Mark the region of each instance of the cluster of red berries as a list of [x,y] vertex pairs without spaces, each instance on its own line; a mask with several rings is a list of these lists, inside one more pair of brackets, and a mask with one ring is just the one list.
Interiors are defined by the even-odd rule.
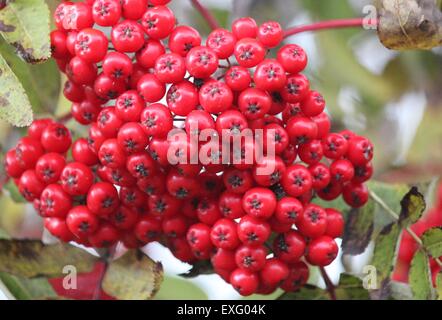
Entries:
[[[139,247],[153,241],[161,241],[181,260],[192,264],[198,260],[210,260],[215,271],[244,295],[273,292],[278,286],[287,291],[297,290],[306,283],[309,273],[308,265],[327,266],[337,257],[338,247],[334,239],[342,234],[344,221],[340,212],[331,208],[325,209],[310,202],[315,197],[330,201],[340,196],[353,208],[366,204],[368,193],[365,183],[372,175],[373,146],[370,141],[347,130],[340,133],[330,133],[330,119],[324,111],[325,101],[319,93],[310,89],[309,80],[301,74],[307,63],[307,57],[301,46],[290,44],[280,47],[275,58],[267,58],[269,49],[280,46],[284,35],[280,24],[272,21],[258,26],[252,18],[242,18],[233,22],[232,31],[217,29],[209,35],[204,46],[199,32],[189,26],[177,25],[173,12],[166,5],[168,0],[96,0],[81,2],[62,2],[55,11],[56,30],[51,33],[53,56],[68,78],[63,93],[72,103],[72,115],[80,124],[89,125],[88,139],[80,138],[72,145],[72,161],[66,161],[65,157],[71,143],[70,136],[65,126],[46,120],[36,120],[29,129],[29,136],[21,139],[16,148],[8,152],[5,170],[16,180],[20,190],[27,200],[34,201],[49,231],[64,241],[75,241],[87,246],[105,247],[121,241],[129,248]],[[173,146],[177,157],[189,153],[190,139],[176,143],[167,139],[168,133],[177,126],[178,116],[187,135],[191,135],[190,128],[211,129],[219,135],[239,135],[245,130],[262,131],[276,155],[267,154],[270,145],[261,145],[264,157],[247,162],[246,153],[259,147],[253,139],[232,152],[241,161],[220,163],[220,151],[210,151],[210,162],[196,164],[179,161],[172,166],[168,153]],[[258,174],[262,168],[274,168],[267,174]]]
[[[416,252],[419,248],[419,245],[407,231],[403,231],[401,238],[400,243],[396,266],[393,275],[393,280],[408,283],[408,278],[411,262]],[[423,218],[422,218],[410,227],[416,235],[420,237],[428,230],[435,227],[442,227],[442,183],[438,190],[437,201],[436,205],[427,212]],[[437,276],[441,270],[441,268],[433,258],[430,258],[430,265],[433,283],[435,285]]]

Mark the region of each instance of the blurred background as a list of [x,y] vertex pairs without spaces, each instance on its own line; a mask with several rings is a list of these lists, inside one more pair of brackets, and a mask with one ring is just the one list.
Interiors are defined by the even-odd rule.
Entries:
[[[402,52],[390,51],[381,45],[374,30],[354,29],[340,29],[300,34],[286,39],[286,43],[295,43],[303,46],[309,56],[309,65],[305,72],[311,80],[311,86],[322,93],[327,103],[327,109],[332,118],[334,131],[348,128],[369,137],[375,143],[375,178],[386,182],[416,182],[428,180],[442,174],[442,47],[428,51],[414,51]],[[359,17],[364,16],[364,6],[372,4],[370,0],[315,1],[311,0],[201,0],[215,15],[223,27],[228,28],[233,19],[243,16],[251,16],[259,22],[278,20],[285,28],[328,19]],[[36,118],[53,115],[58,118],[69,111],[70,105],[60,94],[62,79],[53,60],[41,65],[30,66],[18,59],[11,48],[0,38],[0,50],[10,65],[13,65],[31,100]],[[191,281],[181,280],[174,276],[189,269],[188,265],[178,263],[168,251],[155,243],[144,249],[154,259],[162,261],[168,276],[156,299],[203,298],[238,298],[237,293],[216,276],[202,275]],[[0,201],[0,228],[16,238],[41,238],[43,230],[41,220],[29,205],[13,202],[13,196],[6,190],[7,184],[2,190]],[[205,37],[210,31],[208,26],[188,0],[174,0],[171,5],[180,23],[194,25]],[[0,119],[0,157],[13,145],[25,130],[12,127]],[[336,281],[342,268],[339,258],[327,268],[332,277]],[[86,130],[69,121],[68,125],[77,135],[83,135]],[[59,1],[50,0],[52,10]],[[317,277],[313,276],[310,282],[315,283]],[[4,173],[0,178],[4,182]]]

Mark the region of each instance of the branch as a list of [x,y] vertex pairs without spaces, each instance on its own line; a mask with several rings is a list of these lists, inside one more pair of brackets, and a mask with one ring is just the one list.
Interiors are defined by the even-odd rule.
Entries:
[[[390,208],[376,193],[371,190],[369,192],[370,197],[377,203],[388,213],[396,220],[399,220],[399,215]],[[417,244],[425,251],[427,255],[429,255],[428,251],[423,245],[423,243],[419,236],[408,226],[405,229],[410,235]],[[442,267],[442,261],[437,257],[433,257],[434,261],[435,260],[439,267]]]
[[363,27],[364,22],[364,18],[351,18],[347,19],[341,19],[321,21],[316,23],[305,25],[298,26],[287,29],[284,32],[284,38],[300,33],[310,31],[315,31],[329,29],[347,28],[356,27]]
[[198,10],[204,19],[210,27],[213,30],[219,28],[220,28],[220,26],[218,22],[211,12],[205,7],[201,4],[199,0],[190,0],[195,9]]
[[336,298],[335,287],[331,280],[330,279],[324,267],[320,267],[320,270],[322,278],[323,278],[326,285],[327,291],[329,293],[331,300],[337,300]]

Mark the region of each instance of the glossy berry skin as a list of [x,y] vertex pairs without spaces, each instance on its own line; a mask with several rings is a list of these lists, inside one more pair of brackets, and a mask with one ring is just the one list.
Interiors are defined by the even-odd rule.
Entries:
[[227,110],[232,106],[233,100],[233,94],[231,90],[224,82],[218,81],[209,81],[200,88],[199,95],[199,100],[201,105],[204,109],[206,111],[213,114],[217,114]]
[[212,247],[211,239],[210,235],[211,229],[210,227],[202,223],[198,223],[191,226],[188,231],[186,237],[187,240],[192,249],[197,250],[204,251]]
[[231,274],[229,281],[234,288],[243,296],[248,296],[256,292],[257,288],[258,290],[259,279],[258,275],[247,270],[239,269],[234,270]]
[[90,168],[82,163],[77,162],[73,162],[66,165],[61,173],[60,180],[64,191],[70,195],[75,196],[85,195],[89,189],[92,185],[94,178],[93,174]]
[[250,88],[243,91],[240,95],[238,99],[238,105],[239,109],[247,119],[252,120],[256,119],[263,118],[266,113],[270,110],[272,102],[270,95],[266,92],[255,88]]
[[348,143],[347,141],[342,135],[334,133],[330,133],[322,140],[324,154],[327,158],[332,159],[338,159],[342,157],[347,152],[348,148]]
[[112,43],[115,49],[120,52],[135,52],[142,48],[144,44],[144,31],[141,25],[134,21],[126,20],[119,23],[112,28],[111,37]]
[[119,130],[117,137],[117,142],[119,149],[123,150],[127,154],[131,154],[139,152],[144,150],[148,144],[148,137],[143,128],[139,123],[135,122],[128,122],[122,126]]
[[327,236],[322,236],[315,239],[310,242],[307,248],[306,258],[309,263],[313,265],[320,266],[326,266],[330,264],[336,257],[338,252],[338,247],[335,241],[331,237]]
[[174,216],[178,213],[181,203],[180,201],[167,193],[162,193],[160,194],[151,196],[148,201],[149,210],[152,215],[157,217],[161,217],[165,218]]
[[242,206],[242,196],[229,191],[225,191],[220,195],[219,200],[219,208],[222,215],[226,218],[234,220],[240,218],[246,214]]
[[213,199],[202,199],[199,203],[196,211],[199,221],[206,224],[207,225],[211,226],[215,224],[222,216],[220,211],[218,205],[217,201]]
[[359,166],[355,166],[354,169],[354,176],[352,181],[356,183],[362,183],[367,181],[372,177],[373,173],[373,166],[371,162],[368,162],[367,164]]
[[138,221],[138,213],[133,209],[123,206],[119,206],[117,210],[116,210],[110,214],[110,220],[113,225],[120,230],[131,230]]
[[186,57],[186,67],[188,72],[193,76],[197,78],[206,78],[213,74],[217,70],[218,66],[218,58],[215,52],[211,49],[207,47],[200,46],[191,49],[188,53]]
[[316,190],[318,190],[326,188],[329,184],[331,180],[331,176],[329,168],[325,165],[321,163],[316,163],[318,164],[310,165],[308,169],[312,177],[312,188]]
[[317,126],[313,121],[306,117],[293,117],[288,120],[287,124],[286,129],[292,143],[297,144],[301,144],[306,143],[312,140],[316,139],[318,131]]
[[96,63],[102,60],[106,54],[108,46],[108,40],[106,36],[102,31],[95,29],[84,29],[78,33],[77,38],[75,44],[75,52],[76,56],[90,63]]
[[51,50],[52,56],[56,59],[65,59],[70,56],[66,45],[67,38],[65,33],[61,31],[57,30],[55,30],[50,33],[51,46]]
[[327,214],[327,227],[325,233],[328,236],[334,238],[340,237],[343,234],[345,222],[342,215],[338,210],[331,208],[330,208],[325,209],[325,210]]
[[77,162],[80,162],[88,166],[92,166],[98,163],[99,161],[97,155],[92,149],[89,145],[87,139],[83,138],[80,138],[74,142],[72,146],[72,155],[73,159]]
[[105,26],[105,27],[114,25],[118,22],[120,18],[122,13],[122,9],[120,4],[118,0],[98,0],[93,3],[92,8],[92,15],[95,23],[101,26]]
[[142,127],[145,132],[148,136],[158,137],[159,138],[166,137],[169,132],[173,127],[173,119],[171,114],[167,107],[163,105],[158,103],[154,103],[143,109],[140,119]]
[[98,153],[98,157],[101,164],[106,166],[110,168],[120,168],[125,166],[126,162],[126,156],[122,148],[120,147],[117,139],[107,139],[101,145]]
[[235,260],[235,251],[223,249],[219,248],[220,249],[217,249],[215,254],[211,257],[211,262],[215,269],[221,269],[225,270],[232,271],[237,268],[237,266]]
[[323,155],[323,148],[321,142],[318,140],[312,140],[308,142],[300,145],[299,144],[298,150],[298,154],[300,159],[304,162],[309,165],[313,165],[318,163],[322,159]]
[[292,230],[288,232],[283,234],[279,234],[275,239],[273,243],[273,250],[275,254],[280,260],[289,264],[296,263],[304,254],[305,249],[306,245],[304,238],[296,231]]
[[121,120],[125,122],[136,122],[140,120],[140,116],[145,104],[144,100],[139,96],[137,92],[133,90],[129,90],[124,93],[118,97],[116,101],[115,112],[116,116]]
[[262,159],[254,166],[253,171],[253,175],[255,182],[259,185],[268,187],[277,184],[281,179],[285,173],[286,167],[283,161],[280,157],[276,156],[274,157],[266,157]]
[[269,21],[264,23],[259,27],[257,37],[260,42],[265,46],[268,48],[272,48],[278,46],[281,42],[283,38],[283,31],[281,25],[277,22],[273,21]]
[[[192,110],[186,118],[184,127],[187,134],[192,134],[199,133],[205,129],[215,129],[215,122],[211,115],[207,112],[203,110]],[[219,119],[220,115],[219,117],[216,119]]]
[[170,51],[179,55],[185,57],[192,48],[197,47],[201,45],[201,36],[197,30],[189,26],[179,26],[174,29],[170,35],[169,40],[169,47]]
[[146,10],[148,5],[148,0],[121,0],[122,12],[124,18],[130,20],[138,20],[142,17]]
[[220,219],[213,225],[211,231],[210,235],[212,243],[215,247],[224,249],[229,250],[233,250],[237,248],[240,242],[237,233],[237,224],[233,221],[229,219]]
[[41,143],[46,152],[51,152],[64,153],[68,150],[71,145],[72,140],[70,132],[64,125],[56,123],[50,123],[42,133],[41,138]]
[[322,208],[314,204],[310,204],[305,207],[303,212],[300,216],[298,221],[296,224],[299,232],[303,235],[310,238],[316,238],[322,235],[326,232],[327,226],[327,215],[326,211]]
[[224,172],[223,176],[223,180],[224,184],[228,190],[234,193],[238,194],[242,194],[249,190],[254,184],[253,177],[251,172],[246,170],[240,170],[233,168],[229,168]]
[[166,91],[166,87],[155,75],[151,74],[147,74],[140,78],[137,85],[137,90],[141,97],[148,103],[153,103],[159,101],[165,95]]
[[93,84],[97,77],[97,67],[92,63],[86,61],[76,56],[69,61],[69,62],[66,66],[66,74],[70,80],[74,83],[78,85],[86,85]]
[[238,224],[238,236],[242,243],[252,245],[258,245],[262,244],[269,238],[271,231],[270,225],[266,222],[256,218],[252,216],[246,215],[241,220]]
[[235,36],[232,33],[225,29],[218,28],[212,31],[209,35],[207,39],[206,45],[216,53],[219,59],[226,59],[230,57],[233,53],[236,40]]
[[354,176],[355,171],[352,163],[348,160],[344,159],[339,159],[341,160],[335,160],[330,166],[330,172],[332,180],[343,184],[352,180]]
[[198,92],[196,88],[193,84],[188,81],[183,81],[170,87],[169,91],[168,89],[166,100],[167,100],[167,104],[171,112],[177,115],[182,116],[186,116],[197,107],[198,103],[199,103]]
[[127,78],[131,75],[133,71],[133,67],[131,59],[126,55],[119,52],[109,52],[104,58],[102,67],[103,69],[103,73],[110,77],[114,79],[123,79]]
[[104,100],[112,100],[116,98],[123,93],[127,86],[125,80],[121,79],[115,79],[106,75],[107,74],[101,73],[96,79],[94,83],[94,90],[98,97]]
[[254,81],[257,88],[262,90],[273,91],[277,91],[283,88],[285,84],[286,80],[286,76],[285,71],[281,64],[277,61],[273,59],[266,59],[257,66],[254,75]]
[[66,164],[65,157],[57,153],[46,153],[39,158],[35,166],[35,171],[37,176],[40,180],[46,184],[55,183],[59,180],[61,173],[64,168]]
[[277,206],[275,210],[275,217],[280,223],[291,224],[296,223],[299,219],[303,211],[303,205],[298,199],[290,197],[285,197],[278,201]]
[[306,54],[304,50],[299,46],[295,44],[288,44],[281,47],[278,51],[277,56],[277,60],[281,63],[283,67],[288,73],[292,74],[296,74],[304,70],[307,64],[308,59]]
[[15,154],[17,159],[20,163],[23,168],[28,169],[33,169],[38,159],[43,155],[44,151],[42,146],[40,142],[28,137],[24,137],[19,140],[17,145],[15,148]]
[[186,68],[185,61],[181,56],[175,53],[167,53],[162,55],[156,60],[154,68],[155,68],[155,75],[161,82],[166,83],[178,83],[183,81],[186,72]]
[[73,104],[71,109],[71,113],[74,119],[79,123],[83,125],[87,125],[90,124],[96,120],[101,109],[99,106],[87,100],[82,101],[84,102],[79,103],[75,103]]
[[159,40],[167,37],[172,31],[175,25],[175,17],[172,11],[168,7],[162,6],[156,6],[148,9],[141,19],[141,23],[146,33],[150,38]]
[[144,217],[139,220],[135,227],[134,232],[137,238],[144,243],[148,243],[159,239],[162,229],[160,220],[156,219],[152,217]]
[[330,131],[331,126],[331,122],[329,116],[324,112],[323,112],[317,116],[311,118],[316,124],[318,129],[317,138],[318,139],[323,139]]
[[72,208],[67,215],[66,219],[66,223],[69,230],[75,235],[80,238],[83,238],[93,234],[97,230],[99,226],[99,222],[97,217],[85,206],[77,206]]
[[28,129],[28,137],[38,141],[40,140],[43,132],[48,125],[54,122],[52,119],[48,118],[44,118],[40,119],[37,119],[32,122]]
[[236,20],[232,23],[232,32],[234,36],[238,39],[249,38],[255,38],[257,35],[258,31],[258,27],[256,22],[253,18],[249,17],[244,17]]
[[62,241],[67,242],[72,241],[75,237],[70,231],[67,226],[65,219],[57,218],[45,218],[44,221],[44,225],[47,230],[53,235],[60,239]]
[[158,58],[165,53],[165,48],[159,40],[150,39],[144,43],[143,48],[136,53],[136,59],[139,65],[147,69],[153,68],[157,59]]
[[168,237],[173,238],[181,237],[185,237],[188,227],[188,221],[185,216],[181,215],[165,219],[162,222],[162,230],[164,234]]
[[26,170],[21,176],[18,182],[18,187],[19,191],[27,201],[31,202],[32,201],[39,198],[45,186],[38,178],[34,170]]
[[232,90],[240,92],[248,88],[250,85],[252,79],[250,73],[247,68],[239,66],[234,66],[229,69],[228,70],[225,75],[225,81],[226,83]]
[[324,111],[325,107],[325,101],[321,94],[316,91],[310,91],[309,93],[304,99],[301,104],[301,108],[302,112],[305,116],[312,117],[318,116],[319,115]]
[[242,202],[244,211],[251,216],[261,219],[267,219],[271,217],[275,210],[277,201],[275,196],[273,192],[266,188],[252,188],[244,194]]
[[277,258],[272,258],[267,260],[264,266],[260,272],[260,278],[265,285],[273,287],[274,286],[278,286],[283,283],[283,281],[287,279],[290,273],[288,266],[283,262]]
[[115,227],[108,223],[102,223],[98,228],[96,232],[88,237],[88,240],[91,245],[92,246],[98,248],[109,247],[116,243],[119,239],[120,237],[120,233]]
[[290,195],[294,197],[300,196],[310,191],[313,183],[311,174],[307,168],[299,164],[294,164],[296,165],[289,166],[286,170],[281,181],[281,183],[285,191]]
[[300,261],[291,265],[289,271],[289,275],[281,285],[282,289],[287,292],[294,292],[298,290],[307,283],[309,276],[309,269],[307,265],[302,261]]
[[92,213],[99,216],[107,217],[118,209],[119,201],[118,192],[112,184],[105,182],[98,182],[91,186],[87,194],[87,206]]
[[4,160],[4,166],[6,174],[10,177],[16,179],[16,178],[20,178],[21,174],[27,169],[24,166],[17,158],[15,149],[10,149],[6,154]]
[[301,102],[307,95],[309,91],[309,81],[304,75],[300,74],[292,75],[287,77],[287,81],[284,87],[281,92],[282,98],[286,101],[290,103],[294,103]]
[[367,163],[372,160],[373,156],[373,146],[371,142],[367,139],[362,137],[355,137],[349,141],[349,145],[347,153],[347,158],[355,165],[363,165]]
[[256,66],[265,59],[265,48],[261,43],[254,39],[248,38],[244,38],[236,43],[234,51],[234,54],[240,66],[247,68],[251,68]]
[[239,268],[253,272],[260,271],[264,266],[266,262],[267,251],[266,247],[262,245],[258,246],[243,245],[236,249],[235,255],[235,259],[236,263]]
[[361,207],[367,203],[369,197],[369,193],[368,188],[364,184],[354,183],[349,183],[343,187],[343,192],[342,192],[344,200],[350,206],[354,208],[357,208]]

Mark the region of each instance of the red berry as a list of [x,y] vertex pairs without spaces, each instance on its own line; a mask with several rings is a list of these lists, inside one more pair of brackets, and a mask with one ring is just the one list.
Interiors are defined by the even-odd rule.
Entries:
[[87,139],[83,138],[80,138],[76,141],[75,141],[72,147],[72,156],[75,161],[83,163],[88,166],[92,166],[98,163],[98,159],[97,155],[92,149],[89,145]]
[[307,283],[309,276],[309,269],[307,265],[302,261],[300,261],[290,266],[289,273],[288,277],[285,280],[281,285],[281,288],[287,292],[294,292],[298,290]]
[[303,144],[308,142],[317,138],[318,129],[316,123],[306,117],[291,117],[287,123],[286,130],[290,138],[292,143],[297,144]]
[[35,166],[35,171],[37,176],[40,180],[46,184],[55,183],[59,180],[62,171],[66,165],[66,161],[65,157],[57,153],[47,153],[40,157],[37,162]]
[[76,206],[70,210],[66,218],[66,222],[67,226],[71,232],[75,235],[80,238],[91,235],[95,233],[99,226],[99,222],[98,218],[94,215],[92,213],[86,206]]
[[266,247],[262,245],[258,246],[243,245],[237,249],[235,253],[235,259],[236,263],[239,268],[253,272],[260,271],[264,266],[266,262],[267,251]]
[[41,143],[44,148],[47,152],[51,152],[64,153],[68,150],[70,146],[72,141],[70,132],[64,125],[57,123],[53,123],[48,125],[42,133],[41,139]]
[[347,141],[342,135],[334,133],[331,133],[326,136],[325,137],[322,142],[323,146],[324,155],[328,158],[331,159],[338,159],[342,157],[347,152],[348,148],[348,143]]
[[204,251],[212,247],[210,236],[211,228],[203,223],[199,223],[191,226],[188,230],[186,237],[187,240],[192,249]]
[[102,31],[95,29],[87,28],[89,29],[84,29],[79,32],[75,44],[75,52],[76,56],[90,63],[96,63],[102,60],[107,53],[108,45],[108,40],[106,36]]
[[251,68],[256,66],[264,60],[266,52],[264,47],[261,43],[254,39],[248,38],[244,38],[236,43],[234,51],[234,54],[240,66],[247,68]]
[[246,192],[243,197],[243,209],[250,215],[260,219],[267,219],[271,217],[276,207],[276,202],[277,202],[275,194],[267,188],[253,188]]
[[213,114],[217,114],[227,110],[232,106],[233,100],[233,94],[231,90],[224,82],[218,81],[209,81],[202,86],[199,92],[199,100],[201,105],[204,109],[206,111]]
[[277,91],[283,88],[286,82],[286,76],[285,71],[281,64],[277,60],[271,59],[266,59],[257,66],[254,75],[254,81],[257,88],[262,90],[273,91]]
[[272,21],[271,21],[263,23],[259,28],[258,31],[258,40],[265,46],[269,48],[272,48],[278,46],[281,42],[283,38],[283,31],[281,26],[278,22]]
[[155,74],[160,81],[164,83],[178,83],[183,81],[186,72],[186,68],[185,61],[181,56],[175,53],[167,53],[162,55],[156,60],[154,68],[155,68]]
[[44,183],[39,180],[34,170],[26,170],[21,176],[18,182],[18,187],[19,191],[27,201],[31,202],[35,199],[40,198],[40,196],[45,187]]
[[88,237],[88,240],[92,246],[96,248],[109,247],[116,243],[119,239],[120,237],[120,233],[115,227],[108,223],[102,223],[98,228],[96,232]]
[[307,168],[300,164],[296,164],[287,168],[282,178],[281,183],[285,191],[290,195],[294,197],[300,196],[310,191],[313,183],[312,176]]
[[119,168],[123,167],[126,163],[126,156],[122,148],[120,147],[117,139],[107,139],[101,145],[98,153],[98,157],[101,164],[106,166],[110,168]]
[[288,277],[290,273],[290,271],[286,264],[277,258],[272,258],[267,260],[263,268],[260,272],[260,278],[265,285],[272,287],[281,285]]
[[110,214],[110,221],[114,226],[120,230],[132,230],[132,229],[137,222],[138,220],[138,214],[134,209],[123,206],[119,206],[117,210],[116,210]]
[[144,14],[141,20],[141,24],[142,24],[149,38],[156,39],[162,39],[167,37],[171,33],[175,26],[175,17],[172,11],[168,7],[164,6],[157,6],[148,9]]
[[281,92],[282,98],[286,101],[290,103],[294,103],[301,102],[307,95],[309,91],[309,83],[308,78],[301,74],[297,74],[295,75],[291,75],[287,77],[287,81],[284,87]]
[[144,44],[144,31],[142,26],[136,22],[131,20],[125,20],[112,27],[111,35],[112,43],[115,49],[120,52],[135,52],[142,48]]
[[230,57],[233,53],[236,40],[235,36],[229,31],[224,29],[219,28],[212,31],[209,35],[206,42],[207,47],[211,48],[217,55],[219,59],[226,59]]
[[338,247],[335,241],[331,237],[327,236],[322,236],[315,239],[310,242],[307,248],[306,258],[309,263],[313,265],[322,266],[326,266],[330,264],[336,258],[338,251]]
[[101,26],[112,26],[116,24],[119,20],[121,16],[122,12],[120,1],[116,0],[98,0],[93,2],[92,11],[93,18],[95,23]]
[[189,81],[183,81],[170,87],[167,93],[167,104],[171,112],[177,115],[182,116],[186,116],[197,107],[199,101],[197,88]]
[[139,64],[144,68],[149,69],[154,67],[156,61],[161,55],[165,54],[165,48],[160,41],[152,39],[148,39],[150,40],[146,41],[144,47],[136,53],[136,59]]
[[152,217],[144,217],[139,220],[134,229],[134,232],[137,238],[144,243],[147,243],[158,240],[160,237],[162,229],[160,220]]
[[275,217],[279,222],[288,224],[292,224],[297,222],[300,218],[303,212],[303,207],[300,201],[295,198],[285,197],[278,201],[277,206],[275,212]]
[[252,216],[246,215],[241,220],[238,224],[238,236],[242,243],[252,245],[259,245],[265,243],[269,237],[271,232],[270,225],[266,222],[258,219]]
[[304,254],[306,244],[304,238],[296,231],[292,230],[288,232],[278,235],[273,242],[273,250],[275,254],[280,260],[289,264],[296,263]]
[[347,158],[355,165],[363,165],[367,163],[372,160],[373,156],[373,146],[371,142],[367,138],[359,137],[355,137],[349,141],[349,144],[347,154]]
[[287,44],[279,49],[277,55],[277,59],[282,65],[287,72],[293,74],[297,74],[305,69],[307,62],[307,56],[304,50],[299,46],[295,44]]
[[237,248],[240,242],[237,233],[237,224],[233,221],[229,219],[220,219],[213,225],[210,233],[212,244],[218,248],[220,248],[229,250],[233,250]]
[[133,90],[129,90],[124,93],[118,97],[115,104],[115,112],[118,118],[125,122],[136,122],[140,120],[140,116],[145,104],[144,100],[139,96],[137,92]]
[[367,203],[369,197],[369,193],[368,188],[364,184],[354,183],[350,183],[346,184],[343,188],[342,194],[345,201],[348,205],[354,208],[358,208],[361,207]]
[[327,214],[327,226],[325,234],[330,237],[335,238],[339,237],[343,234],[345,222],[342,215],[338,210],[331,208],[330,208],[325,209],[325,210]]
[[259,89],[254,88],[250,88],[241,92],[241,93],[238,99],[238,106],[240,110],[246,118],[251,120],[256,119],[263,118],[265,114],[269,111],[272,104],[271,96],[266,92]]
[[119,149],[124,151],[127,154],[131,154],[139,152],[144,151],[149,142],[148,137],[143,128],[139,123],[135,122],[128,122],[121,127],[118,133],[117,138],[117,142]]
[[316,238],[322,235],[326,232],[327,226],[327,215],[326,211],[322,208],[314,204],[310,204],[305,207],[303,212],[300,216],[296,224],[299,232],[303,235],[310,238]]
[[91,212],[98,216],[107,217],[111,214],[116,211],[119,205],[119,200],[118,193],[116,189],[112,184],[105,182],[98,182],[91,186],[87,194],[87,206]]
[[61,184],[65,192],[66,192],[70,195],[75,196],[85,195],[93,183],[94,177],[91,169],[82,163],[77,162],[73,162],[66,165],[61,173],[60,180],[61,180]]
[[133,70],[132,60],[125,54],[118,52],[109,52],[104,58],[102,66],[104,74],[111,78],[116,79],[126,79],[132,74]]
[[139,79],[137,86],[137,90],[140,95],[145,101],[149,103],[153,103],[158,101],[162,99],[166,92],[166,87],[155,75],[151,74],[147,74]]
[[259,280],[258,275],[247,270],[240,269],[238,268],[231,273],[229,280],[231,284],[240,294],[244,296],[248,296],[256,292],[258,288]]
[[169,43],[168,43],[170,51],[179,55],[185,57],[192,48],[197,47],[201,45],[201,37],[198,31],[193,28],[189,26],[179,26],[174,29],[170,35],[169,39]]
[[234,66],[227,70],[224,78],[226,83],[232,90],[237,91],[242,91],[246,89],[250,86],[251,80],[251,76],[247,68],[239,66]]
[[186,57],[186,67],[188,72],[193,76],[197,78],[206,78],[212,75],[218,68],[218,58],[215,52],[211,49],[203,46],[199,46],[191,49],[188,53]]
[[250,38],[255,38],[257,35],[258,31],[258,27],[256,21],[252,18],[248,17],[244,17],[236,20],[232,23],[232,31],[234,35],[237,39]]

